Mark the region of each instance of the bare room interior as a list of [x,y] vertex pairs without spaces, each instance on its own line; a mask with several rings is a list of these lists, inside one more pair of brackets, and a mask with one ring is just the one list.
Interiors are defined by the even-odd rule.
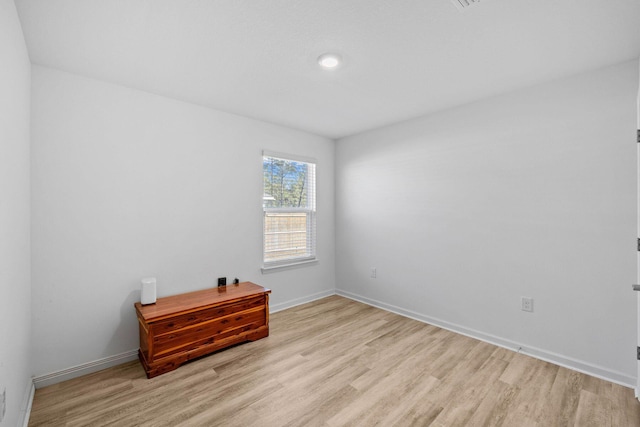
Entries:
[[[638,230],[640,3],[636,0],[451,0],[367,1],[133,0],[0,0],[0,426],[116,425],[121,426],[318,426],[369,425],[640,426],[638,295]],[[215,337],[203,337],[192,312],[208,298],[248,310],[251,323]],[[155,336],[157,319],[174,328],[167,306],[190,296],[192,305],[181,312],[198,344],[163,357],[159,346],[178,332]],[[244,304],[249,289],[261,295]]]

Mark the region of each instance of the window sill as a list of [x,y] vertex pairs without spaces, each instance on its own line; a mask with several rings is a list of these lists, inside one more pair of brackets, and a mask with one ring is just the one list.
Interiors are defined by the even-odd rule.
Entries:
[[307,266],[311,264],[315,264],[318,263],[318,258],[311,259],[298,261],[285,264],[276,265],[268,266],[263,266],[261,269],[262,274],[266,274],[283,270],[287,270]]

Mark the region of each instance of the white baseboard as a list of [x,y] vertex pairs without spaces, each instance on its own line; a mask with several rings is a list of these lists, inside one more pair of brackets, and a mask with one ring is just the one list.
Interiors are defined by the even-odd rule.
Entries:
[[33,381],[29,379],[26,389],[25,393],[21,407],[20,413],[21,421],[19,418],[17,425],[19,426],[28,427],[29,419],[33,401],[35,393],[35,387]]
[[[43,375],[37,376],[33,378],[33,383],[37,389],[105,369],[114,366],[134,360],[138,359],[138,350],[137,349],[118,354],[58,371]],[[270,312],[272,313],[330,296],[335,294],[334,289],[325,291],[270,306]]]
[[329,289],[331,290],[324,291],[288,301],[274,305],[270,305],[270,313],[274,313],[280,311],[300,305],[320,299],[336,294],[335,289]]
[[34,377],[33,382],[37,389],[50,385],[95,372],[114,366],[134,360],[138,359],[138,350],[134,349],[126,352],[89,362],[59,371],[39,376]]
[[[273,313],[333,295],[339,295],[372,306],[445,329],[507,349],[525,354],[532,357],[634,389],[636,385],[636,378],[623,373],[541,349],[533,347],[445,321],[346,291],[337,289],[324,291],[270,306],[270,312]],[[98,371],[137,359],[137,348],[117,355],[104,358],[52,373],[35,377],[33,383],[36,389]],[[25,426],[28,421],[34,391],[32,386],[31,391],[25,405]]]
[[336,288],[336,294],[354,300],[388,311],[429,324],[510,350],[519,352],[538,359],[624,386],[634,389],[636,385],[636,378],[623,373],[555,353],[516,342],[455,324],[399,307]]

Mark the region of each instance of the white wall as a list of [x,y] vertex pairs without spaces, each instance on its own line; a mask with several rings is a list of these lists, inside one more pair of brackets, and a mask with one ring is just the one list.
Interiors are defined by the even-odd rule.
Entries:
[[[527,89],[337,141],[336,162],[336,272],[338,292],[507,346],[522,346],[525,352],[633,386],[636,376],[635,349],[636,313],[635,296],[630,289],[636,274],[636,96],[638,92],[638,64],[634,61]],[[520,310],[521,295],[535,298],[533,314]],[[377,279],[370,278],[371,267],[377,268]]]
[[[637,127],[638,143],[637,160],[638,182],[640,182],[640,88],[637,95],[636,113],[637,115]],[[637,306],[636,310],[637,314],[637,321],[638,327],[636,333],[636,341],[640,347],[640,292],[637,292]],[[638,377],[635,384],[635,394],[636,398],[640,398],[640,361],[637,361],[637,367]],[[638,236],[640,236],[640,193],[639,191],[637,200],[638,206],[638,214],[639,216],[637,225],[638,227]],[[638,269],[636,283],[640,283],[640,250],[637,255],[637,259]],[[638,68],[639,74],[639,87],[640,85],[640,59]]]
[[24,416],[25,395],[29,394],[31,380],[30,345],[31,290],[30,281],[30,237],[29,222],[30,208],[29,151],[30,63],[14,3],[10,0],[0,0],[0,56],[2,64],[0,68],[0,338],[0,394],[6,389],[6,414],[1,425],[16,426]]
[[[278,308],[333,292],[335,285],[334,256],[334,142],[328,139],[85,78],[47,68],[33,66],[32,160],[33,200],[33,304],[34,368],[36,377],[138,349],[138,335],[133,303],[139,301],[140,277],[157,276],[159,297],[215,286],[217,276],[252,281],[272,289],[271,308]],[[262,149],[313,157],[318,160],[318,264],[262,275],[260,271],[262,255]]]

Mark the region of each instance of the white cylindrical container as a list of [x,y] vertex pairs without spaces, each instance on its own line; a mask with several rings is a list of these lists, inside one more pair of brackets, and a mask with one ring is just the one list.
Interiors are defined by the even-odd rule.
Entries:
[[143,278],[141,282],[142,282],[141,295],[141,304],[144,305],[152,304],[156,303],[156,278],[152,277],[147,278]]

